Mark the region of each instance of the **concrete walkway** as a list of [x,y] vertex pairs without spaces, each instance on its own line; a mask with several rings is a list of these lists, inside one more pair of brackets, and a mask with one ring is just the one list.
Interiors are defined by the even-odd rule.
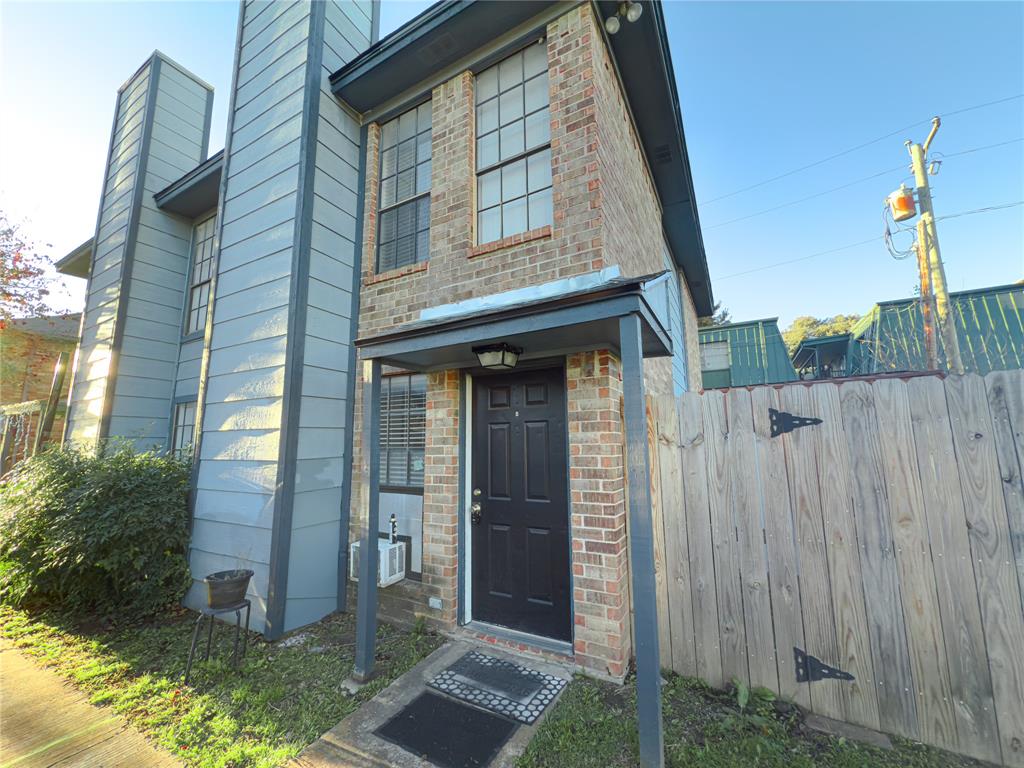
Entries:
[[[375,735],[373,731],[389,719],[425,690],[427,682],[470,650],[479,650],[502,659],[519,663],[541,672],[570,680],[573,670],[567,665],[514,655],[494,646],[462,640],[447,643],[396,680],[312,744],[288,764],[285,768],[435,768],[434,764],[413,755]],[[557,697],[533,725],[520,725],[491,762],[489,768],[511,768],[533,738],[540,725],[556,704]]]
[[180,764],[170,755],[155,747],[111,710],[90,705],[86,695],[66,683],[57,673],[39,665],[7,641],[0,639],[0,768],[71,768],[79,766],[93,768],[179,768]]

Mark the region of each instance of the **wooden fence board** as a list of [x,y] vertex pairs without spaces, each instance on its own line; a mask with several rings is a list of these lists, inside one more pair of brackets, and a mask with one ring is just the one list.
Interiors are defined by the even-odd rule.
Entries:
[[689,547],[683,490],[682,464],[679,439],[679,422],[675,397],[658,397],[654,405],[657,425],[658,453],[651,456],[658,461],[660,473],[663,518],[664,522],[665,572],[668,589],[669,632],[671,637],[671,668],[681,674],[692,677],[698,674],[694,646],[694,625],[691,592]]
[[[928,376],[746,388],[649,400],[649,443],[659,457],[652,465],[653,512],[656,521],[659,627],[664,663],[720,687],[734,677],[773,689],[819,714],[904,735],[987,761],[1024,768],[1024,604],[1020,567],[1024,505],[1021,466],[1024,455],[1024,371],[992,373],[988,378]],[[827,677],[798,683],[793,648],[854,676],[853,682]],[[772,436],[770,408],[823,421]]]
[[678,401],[680,448],[683,470],[683,494],[687,535],[690,546],[690,580],[697,674],[711,685],[721,687],[724,682],[722,669],[712,531],[711,527],[706,457],[706,441],[702,409],[703,397],[696,393],[685,393]]
[[1024,638],[1024,620],[1012,550],[1009,543],[1009,531],[993,438],[994,430],[988,408],[984,381],[975,374],[947,378],[945,387],[961,484],[983,622],[1004,763],[1008,765],[1024,765],[1024,659],[1021,653],[1021,643]]
[[922,489],[916,466],[916,455],[906,383],[896,379],[878,381],[873,384],[876,421],[893,536],[913,682],[912,692],[916,690],[916,707],[921,741],[955,750],[958,745],[957,728],[938,603],[935,593],[935,576],[929,544]]
[[723,676],[728,680],[735,678],[749,684],[749,671],[747,656],[740,569],[739,547],[730,502],[730,470],[727,458],[730,450],[730,436],[724,396],[716,392],[707,392],[703,397],[709,500],[714,551],[715,578],[717,586],[718,611]]
[[844,382],[839,390],[843,427],[849,459],[849,474],[857,536],[862,562],[861,569],[869,638],[875,676],[873,686],[877,694],[879,714],[889,730],[911,738],[918,739],[918,720],[915,698],[906,694],[915,688],[908,651],[902,601],[890,523],[890,513],[872,385],[866,382]]
[[810,428],[816,439],[818,462],[819,485],[824,518],[829,570],[841,667],[855,678],[840,689],[847,721],[877,729],[879,725],[878,704],[862,583],[860,557],[851,500],[850,474],[837,386],[811,387],[812,415],[822,419],[822,424]]
[[[802,428],[781,436],[787,464],[787,478],[795,525],[798,559],[800,593],[804,617],[805,651],[831,666],[841,667],[836,637],[820,494],[812,428]],[[840,690],[843,683],[828,679],[807,684],[813,710],[828,717],[842,720],[844,715]],[[809,389],[799,385],[782,388],[780,395],[781,408],[787,412],[806,416],[810,409]]]
[[810,709],[809,685],[797,682],[792,648],[805,648],[795,536],[786,472],[785,453],[781,439],[771,437],[769,409],[780,407],[777,390],[769,387],[756,387],[751,393],[756,458],[762,495],[774,635],[777,651],[777,661],[780,695]]
[[957,722],[958,739],[961,751],[977,758],[997,762],[1001,760],[990,669],[978,661],[985,658],[985,641],[965,519],[964,503],[957,470],[943,383],[940,378],[920,377],[907,382],[917,461],[935,572],[936,588]]
[[650,488],[655,575],[656,605],[658,621],[659,661],[662,668],[670,668],[672,663],[671,639],[669,617],[668,586],[666,580],[666,559],[665,531],[661,485],[660,459],[658,461],[658,430],[654,408],[654,398],[648,395],[646,402],[647,435],[650,469]]
[[753,417],[750,393],[747,389],[733,388],[727,395],[729,432],[727,461],[730,468],[730,499],[733,520],[736,524],[747,656],[751,685],[777,690],[779,685],[774,636],[769,630],[772,626],[772,610],[769,586],[760,483],[754,440]]
[[1002,483],[1002,489],[1016,565],[1019,589],[1024,602],[1024,371],[1000,371],[989,374],[985,379],[993,422],[996,451]]

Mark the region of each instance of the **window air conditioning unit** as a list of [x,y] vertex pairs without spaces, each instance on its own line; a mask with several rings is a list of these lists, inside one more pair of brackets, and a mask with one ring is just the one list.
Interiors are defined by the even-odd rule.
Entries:
[[[405,579],[406,542],[398,542],[392,543],[387,539],[378,539],[378,551],[379,555],[378,568],[378,585],[386,587]],[[360,549],[361,541],[355,541],[350,546],[349,571],[350,580],[358,582],[359,577]]]

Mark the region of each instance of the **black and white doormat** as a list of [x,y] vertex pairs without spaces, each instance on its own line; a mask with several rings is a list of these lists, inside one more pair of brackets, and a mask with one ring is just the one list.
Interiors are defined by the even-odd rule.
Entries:
[[525,724],[532,724],[567,683],[564,679],[532,670],[526,667],[475,651],[470,651],[427,683],[430,687],[486,710],[500,714]]

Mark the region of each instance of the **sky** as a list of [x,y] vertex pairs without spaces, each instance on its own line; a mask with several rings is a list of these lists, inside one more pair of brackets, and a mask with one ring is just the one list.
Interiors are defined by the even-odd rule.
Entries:
[[[875,301],[911,296],[918,279],[915,261],[893,259],[882,242],[884,197],[909,178],[906,139],[925,140],[933,114],[943,117],[931,154],[944,162],[931,181],[936,214],[945,216],[1024,201],[1024,20],[1023,2],[697,2],[668,0],[664,8],[714,295],[736,320],[778,316],[783,328],[796,316],[865,313]],[[2,2],[0,13],[0,209],[56,259],[92,236],[116,91],[156,48],[209,82],[216,89],[210,153],[223,147],[238,10],[236,2]],[[1024,278],[1024,205],[938,221],[938,230],[950,291],[1008,283]],[[386,35],[430,3],[382,0],[381,33]],[[68,278],[62,307],[80,310],[85,282]],[[906,249],[911,239],[898,234],[896,244]]]

